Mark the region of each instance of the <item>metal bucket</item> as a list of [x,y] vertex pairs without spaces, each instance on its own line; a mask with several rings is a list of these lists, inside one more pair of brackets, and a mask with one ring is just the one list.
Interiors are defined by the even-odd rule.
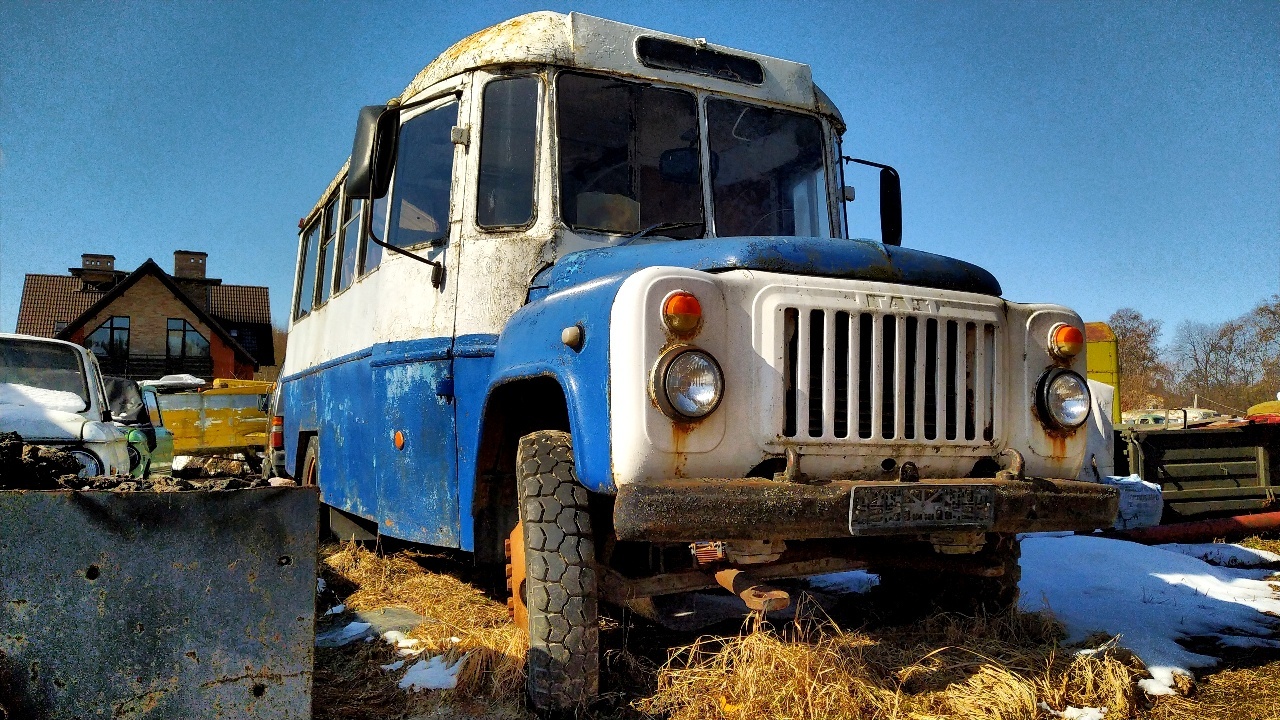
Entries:
[[310,718],[316,576],[318,494],[311,488],[266,488],[217,492],[0,491],[0,707],[10,720],[93,718]]

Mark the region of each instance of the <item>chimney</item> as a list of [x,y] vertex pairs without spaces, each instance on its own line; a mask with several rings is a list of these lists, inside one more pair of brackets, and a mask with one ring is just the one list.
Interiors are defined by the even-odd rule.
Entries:
[[174,270],[173,275],[178,278],[202,279],[206,278],[206,265],[207,253],[197,251],[177,250],[174,254]]
[[86,253],[82,255],[82,263],[79,274],[83,281],[87,283],[100,283],[112,280],[115,276],[114,267],[115,256],[111,255]]

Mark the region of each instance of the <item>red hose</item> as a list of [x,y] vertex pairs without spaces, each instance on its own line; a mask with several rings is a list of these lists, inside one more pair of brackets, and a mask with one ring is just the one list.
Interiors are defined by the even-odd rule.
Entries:
[[1280,512],[1263,513],[1173,524],[1108,533],[1109,536],[1117,537],[1145,544],[1156,544],[1182,542],[1205,542],[1220,538],[1237,538],[1280,529]]

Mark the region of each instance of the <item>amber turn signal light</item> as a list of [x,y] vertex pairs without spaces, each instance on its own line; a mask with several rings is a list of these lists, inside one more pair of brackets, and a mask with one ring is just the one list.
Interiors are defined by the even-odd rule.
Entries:
[[1065,324],[1058,324],[1051,330],[1049,338],[1049,349],[1051,354],[1060,360],[1070,360],[1082,352],[1085,345],[1085,339],[1081,330],[1073,326]]
[[663,305],[663,323],[673,332],[679,334],[689,334],[696,330],[700,324],[702,316],[702,309],[699,301],[693,294],[683,291],[676,291],[667,297]]

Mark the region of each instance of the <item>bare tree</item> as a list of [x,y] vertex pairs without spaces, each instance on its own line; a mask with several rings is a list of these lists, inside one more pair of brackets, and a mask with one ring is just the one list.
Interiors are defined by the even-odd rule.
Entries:
[[1242,412],[1251,405],[1273,398],[1280,387],[1280,297],[1276,297],[1239,318],[1218,324],[1183,322],[1178,328],[1168,350],[1168,359],[1175,372],[1177,389],[1183,401],[1190,401],[1196,395],[1233,412]]
[[1166,393],[1165,384],[1170,372],[1161,359],[1159,344],[1162,327],[1161,321],[1143,316],[1139,311],[1131,308],[1121,308],[1111,315],[1108,322],[1117,337],[1117,344],[1120,385],[1118,389],[1122,411],[1163,406]]

